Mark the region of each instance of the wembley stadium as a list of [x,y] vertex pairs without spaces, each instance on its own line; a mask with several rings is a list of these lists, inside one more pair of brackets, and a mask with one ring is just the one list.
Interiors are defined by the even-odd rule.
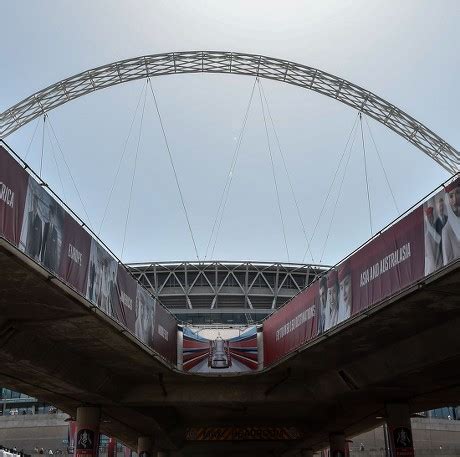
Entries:
[[166,307],[184,324],[199,325],[248,325],[263,319],[298,293],[330,267],[324,265],[283,263],[273,263],[241,261],[184,262],[136,263],[128,266],[133,275]]

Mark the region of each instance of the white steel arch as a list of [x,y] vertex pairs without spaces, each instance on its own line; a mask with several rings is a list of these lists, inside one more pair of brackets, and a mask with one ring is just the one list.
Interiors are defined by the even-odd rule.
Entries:
[[458,151],[428,128],[397,107],[378,96],[346,80],[317,69],[289,61],[252,54],[214,51],[187,51],[185,52],[172,52],[138,57],[112,63],[88,70],[54,84],[28,97],[0,114],[0,138],[4,138],[24,125],[41,115],[67,102],[97,90],[134,80],[163,75],[193,73],[228,73],[253,76],[279,81],[315,91],[326,96],[333,98],[366,114],[400,135],[434,160],[449,172],[454,173],[460,170],[460,155]]

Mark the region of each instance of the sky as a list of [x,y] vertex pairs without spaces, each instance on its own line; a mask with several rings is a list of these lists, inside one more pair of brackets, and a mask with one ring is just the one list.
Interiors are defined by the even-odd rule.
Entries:
[[[262,82],[305,229],[305,236],[270,123],[270,141],[289,254],[286,250],[260,100],[255,90],[217,241],[209,240],[220,199],[230,168],[254,80],[248,76],[199,74],[151,78],[196,243],[200,260],[240,260],[334,264],[444,181],[450,175],[417,148],[371,119],[367,120],[383,164],[383,169],[367,128],[363,123],[372,223],[370,227],[363,147],[359,140],[353,145],[347,170],[342,164],[333,188],[331,183],[357,114],[355,110],[314,92],[273,81]],[[460,100],[458,42],[459,1],[443,0],[437,2],[421,0],[254,1],[140,1],[0,0],[3,42],[0,52],[0,112],[42,88],[69,76],[100,65],[137,56],[184,50],[240,51],[290,60],[332,73],[372,91],[412,115],[458,149],[460,142],[458,109]],[[43,135],[42,120],[29,123],[5,139],[12,149],[38,171],[42,162],[42,177],[124,262],[197,260],[152,98],[145,90],[146,80],[123,84],[81,97],[50,112],[48,124]],[[313,235],[310,252],[305,256],[307,242]]]

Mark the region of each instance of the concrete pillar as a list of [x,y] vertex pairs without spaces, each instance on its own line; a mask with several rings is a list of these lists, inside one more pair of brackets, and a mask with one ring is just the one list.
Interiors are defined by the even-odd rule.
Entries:
[[344,433],[331,433],[329,437],[330,447],[330,457],[347,457],[347,445]]
[[75,454],[76,457],[98,457],[99,437],[100,408],[96,407],[79,407],[77,410],[77,424],[76,431]]
[[125,446],[123,446],[123,457],[132,457],[132,450],[129,448]]
[[109,437],[109,440],[107,450],[107,457],[116,457],[117,453],[117,443],[115,438],[111,437]]
[[68,453],[74,455],[76,450],[76,436],[77,424],[76,420],[69,420],[68,423],[68,435],[69,439],[68,446]]
[[138,437],[138,447],[137,452],[139,457],[153,457],[153,440],[151,437],[147,437],[143,436],[144,437]]
[[414,451],[409,408],[407,404],[401,403],[390,403],[385,405],[387,419],[387,423],[389,438],[389,443],[392,457],[414,457]]

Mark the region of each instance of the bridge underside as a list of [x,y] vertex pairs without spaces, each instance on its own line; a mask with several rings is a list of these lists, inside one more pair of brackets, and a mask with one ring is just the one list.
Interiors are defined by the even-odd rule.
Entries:
[[[81,404],[101,405],[103,414],[101,430],[135,448],[138,435],[155,435],[156,448],[187,456],[253,456],[255,451],[278,456],[305,447],[326,447],[329,432],[344,431],[349,437],[382,422],[385,402],[407,402],[413,412],[458,402],[460,397],[460,342],[458,336],[460,325],[460,265],[456,264],[388,301],[350,320],[310,344],[295,356],[266,372],[232,377],[202,377],[175,372],[164,366],[149,349],[137,342],[112,321],[56,279],[47,277],[46,272],[4,241],[0,240],[0,384],[47,401],[72,415]],[[270,442],[190,442],[185,440],[186,427],[244,426],[295,426],[303,433],[303,440]]]

